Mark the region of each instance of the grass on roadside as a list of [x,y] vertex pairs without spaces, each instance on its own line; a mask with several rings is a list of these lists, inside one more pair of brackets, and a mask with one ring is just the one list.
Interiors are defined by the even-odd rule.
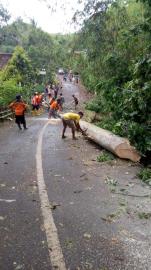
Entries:
[[138,217],[141,219],[147,219],[151,218],[151,213],[141,212],[139,214],[138,212]]
[[142,168],[138,174],[138,177],[145,183],[151,186],[151,169],[149,168],[143,168],[143,170]]
[[102,153],[97,157],[97,161],[100,162],[104,162],[113,160],[116,158],[113,156],[114,155],[106,151],[102,151]]

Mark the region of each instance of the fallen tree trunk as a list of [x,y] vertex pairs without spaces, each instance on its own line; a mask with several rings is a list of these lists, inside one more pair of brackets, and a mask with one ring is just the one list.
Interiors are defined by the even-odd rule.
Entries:
[[97,143],[104,148],[110,151],[114,154],[121,158],[126,159],[133,160],[131,161],[137,162],[140,160],[140,156],[139,154],[133,146],[131,146],[128,140],[128,139],[120,137],[107,130],[100,128],[90,123],[81,120],[80,123],[81,128],[85,130],[86,128],[86,133],[88,137],[89,138],[93,141]]

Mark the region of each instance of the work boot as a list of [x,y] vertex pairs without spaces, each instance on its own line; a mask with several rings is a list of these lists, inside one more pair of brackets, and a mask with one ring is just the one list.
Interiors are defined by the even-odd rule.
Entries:
[[19,123],[18,126],[19,130],[22,130],[21,125]]
[[35,110],[32,110],[32,116],[35,116],[36,115]]
[[40,109],[38,109],[38,111],[36,113],[37,116],[40,116],[41,114]]
[[28,129],[26,126],[26,124],[23,124],[24,130]]

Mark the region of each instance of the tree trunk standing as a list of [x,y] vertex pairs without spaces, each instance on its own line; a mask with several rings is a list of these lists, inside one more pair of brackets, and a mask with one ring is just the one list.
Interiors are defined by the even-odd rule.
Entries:
[[80,124],[83,129],[86,129],[86,133],[87,133],[89,138],[97,143],[106,149],[110,151],[114,154],[121,158],[128,159],[133,160],[131,161],[137,162],[140,160],[140,156],[139,154],[133,146],[131,146],[128,140],[128,139],[120,137],[114,134],[107,130],[105,130],[96,126],[85,121],[80,121]]

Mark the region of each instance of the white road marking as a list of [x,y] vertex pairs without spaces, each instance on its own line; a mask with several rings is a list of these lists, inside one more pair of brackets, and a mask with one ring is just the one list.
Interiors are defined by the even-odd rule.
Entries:
[[44,179],[42,163],[42,140],[44,132],[46,128],[49,124],[49,120],[44,126],[41,131],[39,135],[38,140],[36,155],[37,178],[38,184],[39,193],[41,204],[41,208],[44,221],[44,227],[45,229],[48,246],[49,251],[49,255],[51,263],[52,269],[65,270],[66,270],[65,262],[59,241],[56,227],[53,219],[52,212],[49,206],[50,206],[50,202],[49,201],[45,183]]
[[0,221],[6,220],[5,219],[6,217],[0,216]]
[[52,118],[48,119],[47,117],[40,117],[42,118],[38,117],[39,118],[33,117],[28,117],[28,120],[37,121],[50,121],[48,122],[53,124],[54,122],[54,124],[59,123],[61,122],[61,118],[58,118],[54,119],[56,118]]
[[15,200],[10,200],[4,199],[0,199],[0,201],[10,203],[17,201]]

